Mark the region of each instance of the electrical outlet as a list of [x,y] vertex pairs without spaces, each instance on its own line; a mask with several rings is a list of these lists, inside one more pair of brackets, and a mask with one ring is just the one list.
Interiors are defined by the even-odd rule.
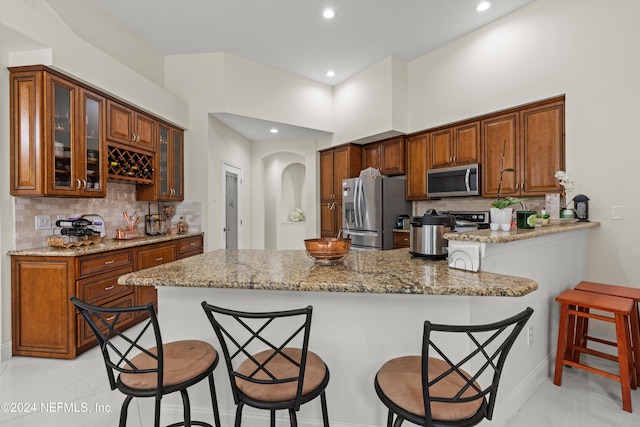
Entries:
[[527,346],[531,346],[533,343],[533,327],[531,324],[529,327],[528,325],[527,338]]
[[38,230],[52,229],[51,222],[51,216],[49,215],[39,215],[35,217],[35,229]]

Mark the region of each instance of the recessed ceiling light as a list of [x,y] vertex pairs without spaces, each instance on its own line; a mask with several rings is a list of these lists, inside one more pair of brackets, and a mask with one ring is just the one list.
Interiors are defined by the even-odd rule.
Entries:
[[490,8],[491,4],[489,1],[481,1],[476,8],[477,12],[481,12],[485,11]]
[[329,8],[328,8],[323,11],[323,17],[326,19],[331,19],[335,17],[335,13],[333,9]]
[[276,128],[272,128],[271,130],[270,128],[270,133],[274,134],[278,133],[278,129]]
[[335,72],[333,70],[329,70],[328,72],[327,70],[326,76],[330,77],[334,77],[335,76]]

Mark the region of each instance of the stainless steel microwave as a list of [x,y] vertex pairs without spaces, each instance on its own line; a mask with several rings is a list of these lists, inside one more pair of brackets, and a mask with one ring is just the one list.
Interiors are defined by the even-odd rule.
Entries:
[[445,168],[433,169],[427,171],[427,193],[428,197],[433,198],[463,196],[472,196],[480,194],[480,188],[479,164],[472,164]]

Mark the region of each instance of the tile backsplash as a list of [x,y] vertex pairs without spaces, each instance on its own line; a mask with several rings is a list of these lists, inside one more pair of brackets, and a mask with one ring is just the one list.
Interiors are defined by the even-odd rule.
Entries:
[[[412,215],[420,216],[428,209],[435,209],[438,211],[490,211],[490,204],[494,199],[478,197],[452,197],[438,200],[418,201],[413,203],[413,210]],[[524,202],[527,208],[538,211],[545,206],[545,197],[528,197]],[[521,210],[521,204],[513,205],[514,211]]]
[[[15,221],[15,249],[18,250],[46,246],[46,238],[52,234],[53,229],[41,230],[35,230],[35,217],[39,215],[49,215],[54,229],[57,216],[68,218],[85,214],[97,214],[105,218],[106,238],[113,238],[115,229],[126,224],[122,213],[126,211],[131,215],[136,211],[141,218],[142,230],[144,230],[144,215],[148,213],[149,202],[136,201],[136,188],[134,184],[115,182],[107,182],[107,194],[105,198],[89,198],[83,199],[75,198],[29,197],[14,197]],[[176,207],[176,213],[171,222],[177,222],[182,215],[189,226],[189,231],[201,231],[202,221],[202,204],[198,202],[185,202],[160,203],[160,207],[171,204]],[[156,213],[157,207],[152,203],[152,213]]]

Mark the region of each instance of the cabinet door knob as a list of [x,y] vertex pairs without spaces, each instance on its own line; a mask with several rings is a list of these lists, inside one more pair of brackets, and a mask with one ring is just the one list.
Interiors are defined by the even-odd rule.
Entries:
[[163,260],[163,257],[159,257],[154,260],[159,262]]

